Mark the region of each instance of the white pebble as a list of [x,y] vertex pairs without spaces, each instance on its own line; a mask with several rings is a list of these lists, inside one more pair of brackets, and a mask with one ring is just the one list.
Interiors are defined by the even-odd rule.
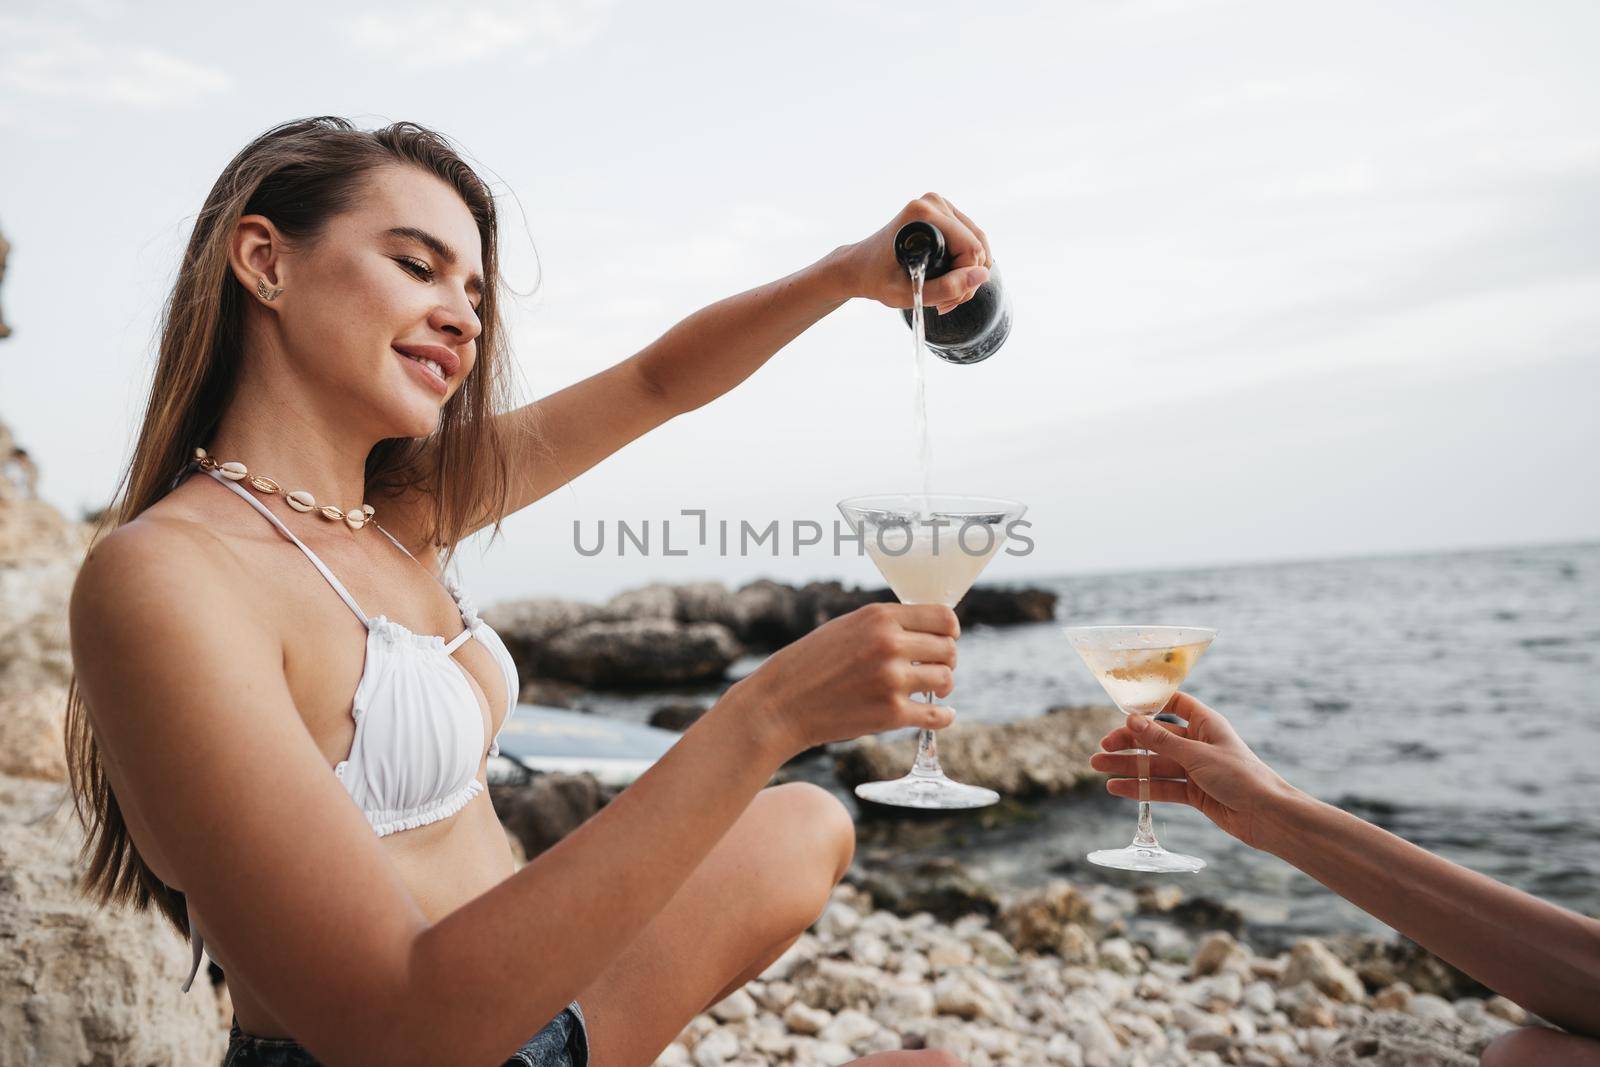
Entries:
[[881,969],[888,963],[889,951],[887,944],[880,938],[862,931],[857,931],[850,939],[849,955],[855,962]]
[[738,1039],[731,1030],[717,1029],[708,1034],[695,1045],[692,1057],[696,1067],[719,1067],[738,1052]]
[[793,1033],[811,1036],[820,1033],[832,1020],[831,1014],[824,1010],[812,1008],[797,999],[785,1009],[782,1017],[784,1025]]
[[832,1042],[845,1045],[851,1045],[870,1036],[879,1029],[878,1024],[866,1014],[854,1009],[843,1010],[818,1033],[818,1037],[825,1042]]
[[737,1022],[751,1019],[756,1014],[757,1006],[752,996],[743,989],[738,989],[710,1009],[710,1014],[716,1019],[722,1022]]
[[815,925],[818,935],[825,939],[832,940],[847,938],[861,924],[861,916],[855,909],[839,901],[829,903]]
[[1132,944],[1123,938],[1110,938],[1100,943],[1098,947],[1099,959],[1102,964],[1122,974],[1131,975],[1138,971],[1138,959]]
[[1275,1006],[1275,995],[1270,984],[1262,980],[1257,980],[1244,987],[1241,994],[1241,999],[1245,1006],[1260,1015],[1265,1016],[1270,1014]]
[[655,1062],[655,1067],[686,1067],[691,1061],[688,1053],[682,1045],[675,1043],[667,1045]]
[[1418,993],[1410,998],[1405,1010],[1415,1016],[1438,1021],[1455,1021],[1457,1017],[1454,1009],[1448,1001],[1434,994]]

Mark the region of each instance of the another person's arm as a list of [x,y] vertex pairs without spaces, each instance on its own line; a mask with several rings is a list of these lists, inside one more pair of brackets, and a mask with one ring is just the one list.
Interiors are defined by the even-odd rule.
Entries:
[[[1442,858],[1290,786],[1254,754],[1219,713],[1181,692],[1166,709],[1189,724],[1185,727],[1136,716],[1104,738],[1091,766],[1112,775],[1137,775],[1136,757],[1118,751],[1138,747],[1152,751],[1150,799],[1192,805],[1243,842],[1277,855],[1490,988],[1549,1021],[1581,1035],[1600,1036],[1600,921],[1573,913]],[[1135,777],[1113,777],[1107,788],[1117,796],[1138,797],[1139,783]]]
[[228,950],[230,969],[317,1058],[330,1063],[498,1063],[594,980],[661,910],[785,759],[813,744],[904,725],[943,726],[949,713],[909,698],[916,691],[950,692],[956,622],[947,608],[879,604],[835,620],[785,649],[729,691],[651,770],[583,827],[494,888],[436,922],[428,922],[355,805],[335,779],[293,704],[283,669],[284,648],[271,621],[250,607],[259,593],[229,568],[207,562],[221,551],[204,536],[141,522],[117,531],[89,553],[70,602],[73,659],[121,811],[147,861],[193,902],[213,940]]

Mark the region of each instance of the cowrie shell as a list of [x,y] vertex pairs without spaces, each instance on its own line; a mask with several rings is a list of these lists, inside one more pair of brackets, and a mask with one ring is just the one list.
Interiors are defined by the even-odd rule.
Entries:
[[339,507],[330,504],[319,507],[320,514],[325,518],[331,521],[337,521],[344,518],[344,512]]
[[218,470],[221,475],[231,481],[239,481],[245,478],[248,472],[244,464],[237,461],[230,461],[221,464]]
[[345,512],[344,521],[349,528],[353,530],[358,530],[362,528],[367,520],[367,516],[363,510],[359,508]]
[[202,447],[197,447],[194,451],[194,459],[203,459],[207,458],[208,452]]
[[300,512],[308,512],[314,510],[317,506],[311,493],[301,490],[291,492],[286,495],[286,500],[293,509]]
[[375,514],[375,510],[373,506],[369,504],[364,504],[360,507],[366,514],[369,519]]
[[252,476],[250,479],[251,486],[259,492],[266,494],[274,494],[279,492],[282,488],[276,482],[269,478],[258,476]]

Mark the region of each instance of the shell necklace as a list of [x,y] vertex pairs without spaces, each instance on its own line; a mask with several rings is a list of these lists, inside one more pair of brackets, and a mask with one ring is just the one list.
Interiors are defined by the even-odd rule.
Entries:
[[299,512],[315,511],[328,521],[342,521],[352,530],[360,530],[375,514],[375,508],[365,503],[346,509],[330,504],[318,505],[311,493],[303,490],[285,491],[273,479],[250,474],[245,465],[236,461],[218,462],[201,447],[197,447],[193,455],[200,469],[217,472],[220,476],[234,482],[241,482],[263,495],[283,494],[289,506]]

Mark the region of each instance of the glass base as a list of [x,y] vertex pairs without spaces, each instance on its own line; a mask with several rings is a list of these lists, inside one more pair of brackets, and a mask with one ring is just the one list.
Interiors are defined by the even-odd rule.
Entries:
[[1170,852],[1158,845],[1153,847],[1131,846],[1125,848],[1093,851],[1086,856],[1089,861],[1098,865],[1123,870],[1157,873],[1187,873],[1199,871],[1206,866],[1206,861],[1197,857]]
[[858,797],[880,804],[923,809],[944,809],[949,810],[981,808],[999,803],[999,794],[990,789],[958,783],[944,776],[923,775],[912,773],[900,779],[860,784],[853,790]]

